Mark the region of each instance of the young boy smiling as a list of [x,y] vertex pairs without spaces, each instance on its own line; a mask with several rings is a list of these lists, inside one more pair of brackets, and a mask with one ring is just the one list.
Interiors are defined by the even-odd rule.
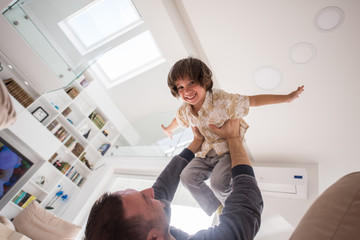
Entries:
[[[205,63],[196,58],[189,57],[176,62],[169,72],[167,82],[173,96],[178,98],[179,97],[184,101],[181,107],[177,110],[176,116],[168,126],[161,125],[164,132],[171,138],[174,130],[181,126],[186,128],[190,126],[197,127],[205,139],[200,150],[192,161],[187,166],[182,172],[180,178],[183,185],[187,188],[203,210],[209,215],[212,215],[214,211],[224,205],[225,201],[231,190],[231,161],[229,151],[226,140],[209,131],[209,124],[220,127],[229,119],[240,119],[240,135],[242,139],[249,125],[242,118],[248,114],[249,107],[291,102],[299,96],[304,90],[303,86],[299,87],[294,91],[286,95],[262,95],[248,96],[237,94],[231,94],[219,89],[213,89],[212,72]],[[210,178],[210,188],[204,181]]]

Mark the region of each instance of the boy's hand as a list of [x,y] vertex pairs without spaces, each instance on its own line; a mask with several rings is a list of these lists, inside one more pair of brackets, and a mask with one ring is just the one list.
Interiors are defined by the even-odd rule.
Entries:
[[304,90],[304,85],[303,85],[299,87],[298,86],[297,90],[294,91],[289,94],[288,97],[289,97],[287,102],[289,103],[293,101],[294,100],[299,97],[299,96]]
[[165,127],[162,123],[161,127],[164,133],[171,139],[172,139],[172,131],[169,130],[169,127]]

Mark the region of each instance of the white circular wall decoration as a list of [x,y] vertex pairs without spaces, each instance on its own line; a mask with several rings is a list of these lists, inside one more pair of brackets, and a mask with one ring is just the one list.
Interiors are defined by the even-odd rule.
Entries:
[[330,6],[322,9],[316,14],[314,22],[315,26],[319,31],[326,32],[334,31],[336,29],[344,22],[345,16],[344,12],[341,8],[334,6]]
[[268,66],[264,66],[257,69],[254,74],[254,81],[257,86],[262,89],[268,90],[276,88],[281,83],[282,77],[280,71],[273,67]]
[[305,42],[301,42],[293,45],[289,50],[290,59],[295,63],[299,64],[303,64],[308,62],[312,60],[315,57],[316,53],[316,49],[312,44]]

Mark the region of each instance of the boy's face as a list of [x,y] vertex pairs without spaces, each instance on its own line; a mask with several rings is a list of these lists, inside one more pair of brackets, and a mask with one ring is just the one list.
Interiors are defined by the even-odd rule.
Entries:
[[198,111],[201,107],[203,103],[206,96],[206,89],[198,84],[197,82],[186,77],[187,78],[180,79],[176,81],[176,85],[178,92],[179,95],[182,100],[191,105],[194,107],[194,110]]

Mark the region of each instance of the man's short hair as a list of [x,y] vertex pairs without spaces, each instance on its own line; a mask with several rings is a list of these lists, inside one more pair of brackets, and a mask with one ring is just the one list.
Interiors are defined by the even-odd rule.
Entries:
[[171,93],[174,97],[179,97],[178,91],[176,85],[176,81],[180,79],[188,78],[194,81],[201,86],[207,90],[205,91],[211,91],[213,86],[212,72],[208,66],[204,62],[199,59],[191,57],[187,57],[176,62],[170,70],[168,75],[167,82],[170,89]]
[[105,193],[94,203],[90,212],[85,231],[85,240],[118,240],[122,239],[135,240],[141,240],[146,239],[148,232],[152,229],[154,222],[145,220],[140,216],[134,216],[129,218],[125,218],[125,212],[122,199],[120,195],[116,195]]

